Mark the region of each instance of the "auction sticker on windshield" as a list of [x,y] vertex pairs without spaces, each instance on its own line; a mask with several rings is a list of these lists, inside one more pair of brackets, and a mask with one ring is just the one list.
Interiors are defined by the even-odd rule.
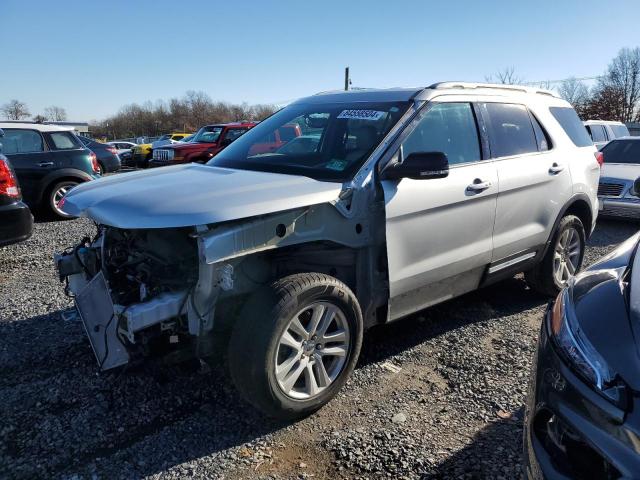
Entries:
[[366,110],[354,109],[352,110],[344,110],[338,115],[337,119],[350,119],[367,120],[371,120],[375,121],[378,120],[384,116],[386,112],[371,110]]

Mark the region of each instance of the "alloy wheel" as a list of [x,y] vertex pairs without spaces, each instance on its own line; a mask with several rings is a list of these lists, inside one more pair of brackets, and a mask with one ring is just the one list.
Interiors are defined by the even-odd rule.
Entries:
[[578,231],[574,228],[570,227],[563,231],[558,240],[555,247],[553,261],[553,268],[554,276],[558,284],[565,285],[570,278],[574,276],[578,269],[582,251],[582,247]]
[[51,206],[56,214],[62,217],[71,217],[61,209],[59,205],[61,201],[68,191],[77,185],[76,183],[70,182],[68,183],[64,183],[58,184],[51,194]]
[[290,398],[307,400],[317,396],[329,386],[341,373],[347,362],[350,346],[350,328],[344,312],[336,305],[328,302],[318,301],[306,307],[293,316],[279,339],[275,360],[275,377],[281,390]]

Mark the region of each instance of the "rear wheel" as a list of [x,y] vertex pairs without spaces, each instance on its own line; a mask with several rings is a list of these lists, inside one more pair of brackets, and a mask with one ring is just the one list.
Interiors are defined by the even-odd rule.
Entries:
[[47,206],[50,213],[59,218],[67,219],[74,217],[64,212],[60,207],[60,202],[66,193],[73,188],[78,185],[78,181],[66,180],[55,184],[48,190],[47,201]]
[[581,268],[585,250],[586,240],[583,224],[577,216],[567,215],[561,219],[548,250],[541,262],[533,269],[524,275],[530,286],[541,293],[551,296],[556,295]]
[[357,300],[349,288],[337,279],[324,274],[310,273],[288,276],[255,293],[245,307],[233,330],[229,344],[229,369],[234,382],[238,389],[249,402],[268,415],[289,420],[306,416],[320,408],[335,396],[352,372],[358,357],[362,341],[363,326],[362,315]]

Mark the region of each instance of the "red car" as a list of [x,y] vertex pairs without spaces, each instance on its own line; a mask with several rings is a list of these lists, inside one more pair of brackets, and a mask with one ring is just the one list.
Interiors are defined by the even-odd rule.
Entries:
[[[193,162],[204,163],[208,161],[228,145],[244,133],[255,126],[258,122],[239,122],[235,123],[208,125],[201,128],[192,140],[188,142],[169,145],[154,149],[150,167],[155,167]],[[272,138],[266,139],[264,144],[253,145],[252,154],[265,153],[275,151],[292,139],[301,135],[300,127],[296,125],[285,125],[276,131]]]

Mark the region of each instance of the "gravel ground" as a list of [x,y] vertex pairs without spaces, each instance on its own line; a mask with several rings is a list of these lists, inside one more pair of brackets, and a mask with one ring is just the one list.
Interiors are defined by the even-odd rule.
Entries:
[[[522,278],[515,278],[433,308],[395,324],[375,328],[366,335],[360,364],[342,394],[317,414],[296,424],[281,424],[262,418],[238,398],[222,368],[166,367],[153,362],[126,371],[99,375],[81,324],[61,315],[71,305],[53,271],[52,252],[61,250],[94,230],[86,220],[36,223],[34,236],[27,242],[0,250],[0,478],[368,478],[488,478],[520,478],[522,415],[527,379],[545,300],[528,290]],[[603,221],[590,241],[586,263],[594,261],[637,230],[637,225]]]

